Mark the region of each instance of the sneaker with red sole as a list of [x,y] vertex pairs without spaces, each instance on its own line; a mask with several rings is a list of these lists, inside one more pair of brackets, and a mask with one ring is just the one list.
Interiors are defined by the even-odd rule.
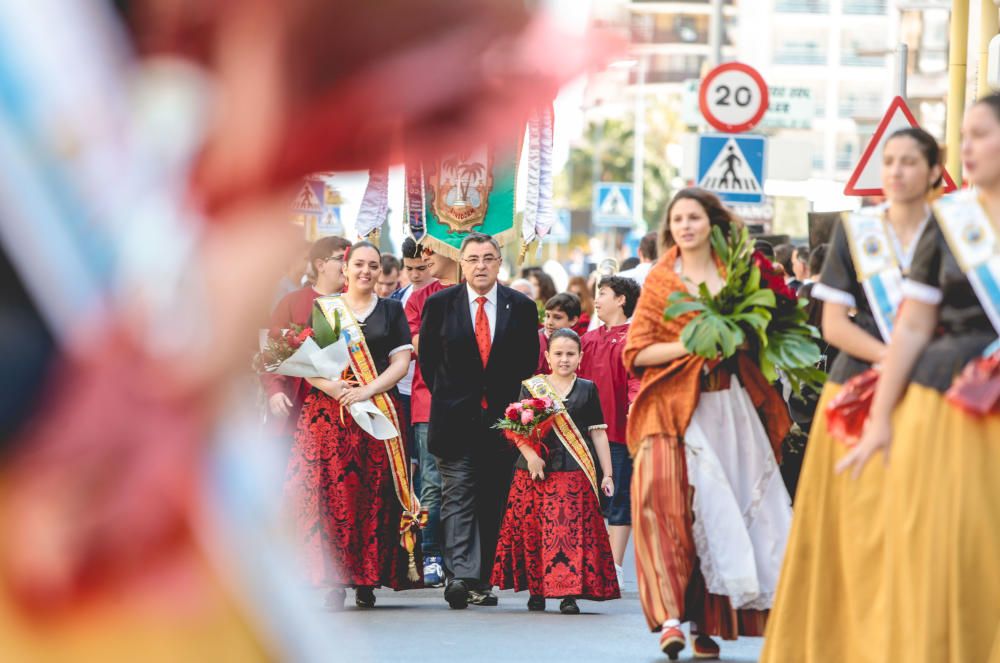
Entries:
[[700,660],[718,660],[720,656],[720,647],[712,638],[706,635],[697,635],[693,644],[693,658]]
[[664,627],[661,633],[659,642],[661,651],[665,654],[672,660],[677,660],[679,653],[686,647],[686,641],[683,632],[677,627]]

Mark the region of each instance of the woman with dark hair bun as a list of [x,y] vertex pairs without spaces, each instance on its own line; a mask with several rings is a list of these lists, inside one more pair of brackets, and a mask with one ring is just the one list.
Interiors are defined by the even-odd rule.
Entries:
[[820,301],[823,339],[838,351],[816,408],[796,495],[795,517],[774,609],[771,613],[762,660],[768,663],[793,660],[808,663],[832,660],[877,662],[890,659],[875,654],[883,647],[886,618],[882,583],[884,546],[885,472],[881,464],[870,465],[858,482],[834,474],[834,467],[850,449],[828,432],[827,406],[841,393],[844,383],[883,361],[902,298],[904,277],[909,273],[920,237],[933,221],[929,202],[941,180],[940,150],[932,136],[917,127],[894,132],[884,145],[881,176],[888,203],[844,216],[834,230],[831,246],[818,282],[811,287],[811,297]]
[[762,636],[767,612],[771,606],[791,517],[790,500],[777,467],[778,450],[791,425],[784,401],[762,375],[755,361],[742,352],[725,361],[709,361],[688,351],[679,338],[694,312],[671,321],[664,320],[664,309],[672,292],[696,292],[700,284],[717,294],[724,285],[724,274],[709,241],[713,226],[727,234],[740,228],[739,222],[711,192],[694,188],[678,192],[669,206],[660,233],[663,255],[647,276],[627,336],[623,359],[628,369],[642,378],[627,424],[627,442],[634,459],[632,486],[632,519],[640,597],[650,629],[661,632],[659,648],[673,660],[686,645],[680,622],[690,621],[695,658],[718,658],[719,646],[710,636],[734,639],[741,635]]
[[869,418],[859,444],[841,460],[838,469],[860,478],[850,486],[862,486],[871,472],[885,473],[885,554],[880,580],[884,593],[886,641],[872,643],[868,660],[926,663],[958,663],[1000,660],[1000,571],[1000,398],[1000,341],[1000,94],[991,94],[967,109],[963,122],[961,154],[965,172],[975,189],[955,192],[936,201],[934,218],[918,242],[903,293],[904,301],[882,367]]
[[[355,587],[357,607],[368,608],[375,606],[374,588],[380,586],[402,589],[419,585],[414,559],[420,553],[401,534],[415,526],[417,504],[410,493],[409,463],[397,410],[395,385],[407,373],[412,349],[411,334],[400,302],[378,297],[373,290],[381,268],[379,249],[367,242],[354,243],[344,258],[343,273],[347,283],[346,293],[318,298],[316,304],[334,329],[339,325],[347,339],[352,361],[341,379],[307,378],[312,388],[303,405],[287,471],[285,490],[302,544],[308,578],[316,585],[330,587],[326,607],[336,610],[343,608],[346,587]],[[389,440],[378,440],[359,426],[348,408],[369,400],[395,425],[399,435]]]

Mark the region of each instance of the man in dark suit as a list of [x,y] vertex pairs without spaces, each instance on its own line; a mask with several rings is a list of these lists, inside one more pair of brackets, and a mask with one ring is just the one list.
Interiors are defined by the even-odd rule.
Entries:
[[516,452],[492,426],[501,417],[508,404],[518,399],[521,381],[533,375],[539,352],[536,305],[527,296],[497,283],[501,259],[498,243],[488,235],[473,232],[462,243],[460,254],[461,267],[466,282],[430,296],[424,306],[420,334],[419,366],[432,396],[427,448],[436,456],[442,481],[441,515],[445,566],[450,576],[444,595],[451,608],[464,608],[470,602],[476,605],[497,605],[490,578],[502,516],[510,484]]

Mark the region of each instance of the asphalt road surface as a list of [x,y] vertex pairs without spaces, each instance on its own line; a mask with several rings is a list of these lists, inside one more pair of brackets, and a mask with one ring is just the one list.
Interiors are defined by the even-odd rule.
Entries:
[[[379,590],[375,609],[362,611],[353,607],[353,594],[348,592],[348,609],[339,613],[329,613],[329,618],[343,634],[343,648],[330,657],[330,661],[431,661],[443,663],[474,663],[550,661],[554,663],[591,661],[606,663],[614,661],[663,662],[669,659],[658,651],[656,635],[647,631],[636,593],[627,591],[623,599],[606,602],[579,602],[582,614],[569,616],[558,613],[558,600],[548,600],[546,613],[527,612],[527,593],[500,592],[498,607],[470,607],[458,611],[449,609],[439,590],[420,590],[397,593]],[[734,642],[721,642],[723,660],[738,663],[756,663],[762,643],[761,638],[742,638]],[[678,660],[691,660],[691,643]],[[322,604],[322,596],[317,594],[317,606]]]
[[[630,541],[625,568],[625,586],[622,599],[605,602],[580,601],[581,615],[569,616],[558,613],[558,600],[548,600],[545,614],[526,610],[527,592],[499,591],[499,605],[495,607],[470,606],[464,610],[451,610],[444,601],[441,588],[400,592],[378,590],[376,608],[364,611],[354,608],[353,593],[348,591],[347,609],[339,613],[328,612],[332,627],[341,630],[343,647],[330,661],[351,661],[379,663],[390,661],[433,661],[437,663],[484,663],[549,661],[553,663],[618,662],[662,663],[669,659],[658,650],[658,635],[648,632],[638,599],[633,554]],[[734,663],[756,663],[763,642],[761,638],[741,638],[734,642],[721,641],[722,660]],[[692,650],[690,644],[678,660],[692,660]],[[316,593],[316,606],[323,606],[322,594]]]

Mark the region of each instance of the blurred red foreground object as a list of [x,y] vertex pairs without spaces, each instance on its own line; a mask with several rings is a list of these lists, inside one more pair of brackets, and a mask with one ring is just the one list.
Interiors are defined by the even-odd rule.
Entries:
[[210,210],[249,192],[260,192],[318,171],[365,169],[404,160],[425,158],[487,142],[523,127],[532,108],[550,103],[566,80],[609,59],[612,50],[609,38],[595,34],[585,39],[566,34],[543,15],[533,16],[522,4],[505,0],[479,0],[458,3],[448,0],[314,3],[301,0],[286,4],[259,1],[233,5],[239,14],[221,32],[216,62],[222,82],[219,124],[194,173],[194,191]]
[[5,478],[0,539],[5,541],[4,575],[25,606],[37,610],[57,609],[86,596],[91,590],[127,581],[151,569],[160,555],[167,554],[187,536],[186,519],[197,499],[200,446],[206,436],[208,400],[192,393],[169,390],[170,371],[145,357],[143,351],[124,334],[114,334],[85,359],[66,360],[57,372],[47,403],[41,405]]

